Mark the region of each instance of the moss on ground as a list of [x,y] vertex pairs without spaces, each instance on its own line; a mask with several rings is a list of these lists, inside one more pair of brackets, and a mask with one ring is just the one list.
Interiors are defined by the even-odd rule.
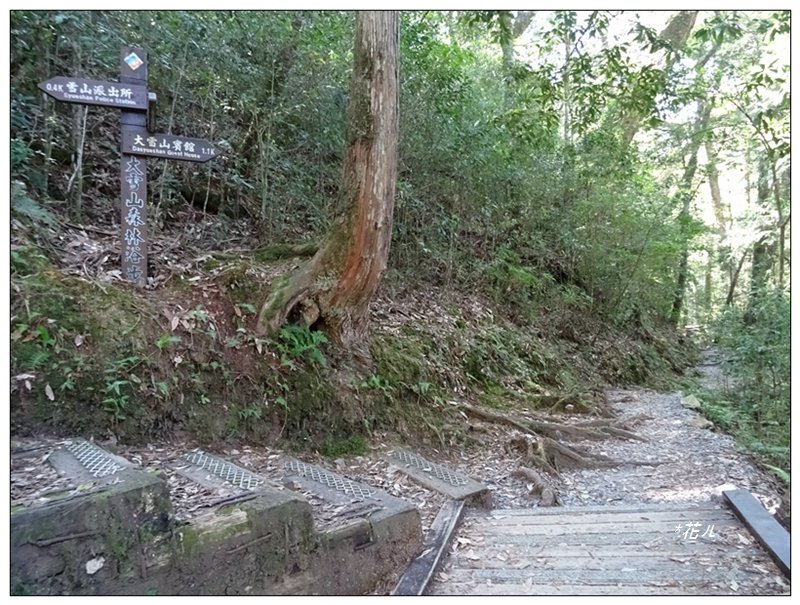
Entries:
[[468,397],[493,407],[536,405],[540,395],[556,392],[582,392],[604,383],[663,383],[681,363],[681,348],[653,331],[638,339],[620,332],[576,343],[549,337],[501,318],[476,321],[456,313],[449,325],[410,321],[395,331],[374,330],[370,348],[374,363],[371,375],[356,376],[326,339],[305,327],[287,326],[272,338],[256,337],[251,328],[265,287],[246,260],[219,273],[213,288],[200,288],[188,283],[171,283],[145,293],[125,284],[101,284],[59,274],[31,249],[19,254],[14,263],[11,332],[12,388],[12,426],[16,432],[34,432],[44,429],[60,434],[91,436],[112,434],[123,440],[138,441],[168,436],[182,429],[204,444],[231,438],[270,444],[282,439],[301,449],[313,448],[331,456],[359,453],[373,431],[388,429],[440,441],[453,424],[451,400]]

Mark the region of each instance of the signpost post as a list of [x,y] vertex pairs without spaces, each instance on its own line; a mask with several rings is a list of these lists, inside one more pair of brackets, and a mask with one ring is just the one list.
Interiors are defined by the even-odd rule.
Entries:
[[[121,209],[120,213],[122,228],[121,254],[122,258],[122,274],[124,278],[141,286],[146,284],[147,274],[147,163],[123,151],[121,157]],[[120,56],[120,81],[126,85],[146,87],[148,74],[147,55],[142,49],[123,47]],[[126,110],[120,112],[120,123],[122,133],[145,128],[147,122],[145,113],[140,110]]]
[[114,82],[57,76],[40,83],[38,88],[55,99],[66,102],[120,108],[121,141],[120,190],[121,244],[122,278],[142,286],[147,282],[147,172],[146,157],[202,162],[209,161],[219,154],[212,143],[204,139],[166,134],[155,133],[155,95],[147,90],[147,53],[143,49],[125,46],[120,51],[120,82]]

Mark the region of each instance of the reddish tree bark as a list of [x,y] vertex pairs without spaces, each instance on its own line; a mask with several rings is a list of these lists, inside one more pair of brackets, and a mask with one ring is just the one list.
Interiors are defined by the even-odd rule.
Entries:
[[369,306],[387,264],[392,230],[397,168],[398,113],[399,16],[396,11],[363,11],[358,14],[355,39],[354,62],[346,124],[346,147],[342,180],[334,223],[315,256],[293,273],[276,282],[268,299],[261,308],[258,320],[258,332],[275,332],[287,321],[301,321],[326,333],[330,339],[359,357],[368,359]]

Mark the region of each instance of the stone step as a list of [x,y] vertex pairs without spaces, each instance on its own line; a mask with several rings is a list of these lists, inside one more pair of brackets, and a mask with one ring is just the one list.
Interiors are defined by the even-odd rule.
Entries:
[[37,498],[11,514],[11,593],[20,594],[59,594],[67,591],[91,594],[101,587],[131,576],[140,565],[144,566],[149,552],[166,543],[172,514],[168,488],[163,480],[136,467],[128,461],[107,451],[98,445],[81,439],[72,439],[54,444],[44,457],[37,457],[38,462],[43,459],[74,487],[55,497]]
[[310,494],[332,504],[343,505],[347,508],[354,509],[362,508],[374,519],[382,519],[392,515],[414,509],[413,505],[378,488],[346,478],[336,472],[317,465],[306,463],[288,456],[284,461],[284,473],[283,482],[288,488]]
[[[45,455],[48,464],[83,490],[70,489],[64,500],[49,500],[12,512],[12,592],[106,594],[362,594],[373,590],[378,582],[392,582],[418,550],[422,539],[419,513],[414,506],[379,489],[349,479],[323,467],[287,457],[279,467],[263,473],[199,449],[186,452],[145,471],[124,458],[86,440],[74,439],[60,443]],[[204,501],[194,507],[201,511],[182,520],[175,517],[165,473],[172,484],[180,476],[182,495],[203,493]],[[43,447],[34,452],[40,461]]]
[[491,508],[492,504],[491,492],[487,486],[460,472],[430,461],[417,454],[401,448],[396,448],[388,454],[388,460],[400,470],[425,487],[443,494],[454,500],[463,500],[467,505],[483,508]]
[[63,442],[49,454],[48,461],[59,474],[81,480],[93,481],[99,484],[108,484],[116,482],[121,471],[134,470],[134,465],[122,457],[116,455],[91,442],[81,439],[71,439]]
[[181,475],[204,486],[212,488],[227,487],[231,489],[243,492],[267,488],[267,482],[265,478],[236,464],[198,449],[196,449],[184,454],[170,463],[169,467]]

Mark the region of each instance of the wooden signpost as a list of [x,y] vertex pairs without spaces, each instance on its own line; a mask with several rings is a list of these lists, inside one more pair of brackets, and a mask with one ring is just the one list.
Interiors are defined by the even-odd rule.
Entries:
[[121,141],[120,190],[122,278],[142,286],[147,282],[147,174],[146,157],[202,162],[209,161],[218,155],[216,148],[208,140],[153,132],[155,128],[155,95],[147,90],[148,69],[146,52],[140,48],[122,47],[120,57],[120,82],[115,82],[57,76],[40,83],[39,88],[55,99],[66,102],[120,108]]

